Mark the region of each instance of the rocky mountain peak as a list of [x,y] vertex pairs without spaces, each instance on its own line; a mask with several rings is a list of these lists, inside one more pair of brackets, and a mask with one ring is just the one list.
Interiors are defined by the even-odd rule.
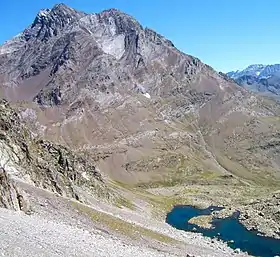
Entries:
[[64,4],[57,4],[51,9],[42,9],[39,11],[30,27],[27,28],[24,32],[24,37],[27,41],[32,38],[36,38],[42,41],[46,42],[50,38],[57,35],[64,28],[68,25],[78,20],[85,15],[85,13],[77,11],[69,7]]
[[139,22],[137,21],[131,16],[119,10],[113,8],[111,9],[105,10],[98,14],[99,19],[104,22],[109,26],[113,24],[113,22],[116,26],[116,34],[120,34],[129,33],[132,31],[139,31],[143,29],[143,28]]
[[252,64],[242,70],[232,71],[227,73],[227,75],[234,79],[238,79],[242,77],[243,76],[252,76],[258,78],[266,78],[271,76],[280,71],[280,64],[267,65],[259,64]]
[[275,97],[279,100],[280,90],[280,64],[265,65],[261,64],[254,64],[249,66],[243,70],[234,71],[227,73],[228,76],[236,81],[239,85],[248,89],[255,92],[270,96]]
[[77,11],[63,3],[57,3],[59,4],[55,4],[52,9],[53,10],[58,10],[73,11]]
[[254,64],[250,65],[245,69],[250,70],[261,69],[265,67],[265,65],[261,64]]
[[100,19],[106,22],[109,27],[113,23],[115,23],[116,27],[116,34],[133,34],[133,33],[138,35],[142,34],[148,39],[158,44],[165,43],[169,46],[174,47],[174,44],[153,30],[149,28],[143,28],[143,26],[133,17],[117,9],[113,8],[110,9],[102,11],[99,15]]
[[38,19],[38,21],[47,17],[51,11],[50,9],[41,9],[37,15],[35,19],[35,20]]
[[106,15],[125,15],[129,16],[120,10],[115,8],[111,8],[109,9],[104,10],[100,13]]

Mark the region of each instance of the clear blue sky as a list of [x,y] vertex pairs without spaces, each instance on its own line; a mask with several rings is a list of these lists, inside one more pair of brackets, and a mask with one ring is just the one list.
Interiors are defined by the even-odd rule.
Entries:
[[280,63],[280,0],[172,0],[60,0],[0,0],[0,22],[1,26],[0,39],[1,43],[22,31],[26,27],[32,22],[37,12],[42,8],[51,8],[55,3],[62,2],[70,6],[86,12],[98,12],[102,10],[114,7],[128,13],[136,18],[143,25],[151,28],[173,41],[177,48],[187,53],[195,56],[220,71],[227,71],[244,68],[249,64],[260,63],[266,64],[273,63]]

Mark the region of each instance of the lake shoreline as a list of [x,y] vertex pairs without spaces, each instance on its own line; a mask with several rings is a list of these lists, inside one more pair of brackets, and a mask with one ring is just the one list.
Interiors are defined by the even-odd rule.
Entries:
[[[280,240],[270,237],[260,235],[260,232],[253,230],[248,230],[247,227],[242,224],[239,219],[241,215],[239,211],[235,212],[230,216],[221,215],[225,217],[218,217],[217,213],[224,210],[224,207],[210,206],[205,209],[201,209],[188,205],[176,205],[167,215],[166,222],[175,228],[187,231],[196,232],[201,234],[204,236],[224,241],[227,245],[236,250],[239,249],[250,254],[255,255],[269,257],[273,257],[279,254],[280,250]],[[212,228],[200,226],[199,222],[192,223],[188,222],[195,217],[202,217],[205,216],[212,216]]]
[[[246,208],[246,206],[240,206],[235,208],[232,206],[227,206],[219,205],[222,209],[218,211],[214,211],[209,215],[212,216],[212,220],[217,219],[222,219],[231,217],[234,213],[238,212],[239,213],[238,217],[237,217],[240,223],[249,231],[254,231],[260,234],[261,236],[270,238],[279,239],[280,239],[280,224],[275,226],[273,230],[272,227],[273,227],[270,223],[261,221],[261,217],[263,220],[264,216],[265,215],[260,215],[252,210]],[[174,205],[174,207],[180,207],[189,206],[200,209],[206,209],[209,207],[202,207],[202,205],[196,204],[188,204],[184,205],[180,204],[178,205]],[[278,229],[279,233],[275,232]],[[198,222],[202,225],[203,225],[203,221],[202,223]],[[208,228],[204,226],[203,228]],[[280,215],[280,210],[279,213]]]

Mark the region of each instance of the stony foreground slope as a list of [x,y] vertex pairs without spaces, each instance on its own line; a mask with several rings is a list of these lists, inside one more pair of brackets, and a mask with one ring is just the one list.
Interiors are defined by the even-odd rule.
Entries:
[[93,208],[79,203],[73,200],[56,196],[47,191],[36,188],[24,183],[18,184],[26,193],[32,203],[32,211],[28,216],[22,212],[14,212],[0,208],[0,219],[1,223],[0,234],[0,247],[1,253],[8,257],[17,256],[130,256],[133,254],[139,256],[239,256],[246,256],[242,254],[235,253],[220,242],[213,240],[203,238],[202,236],[191,233],[181,232],[161,222],[145,217],[138,213],[123,209],[123,210],[104,204],[97,203],[93,204]]

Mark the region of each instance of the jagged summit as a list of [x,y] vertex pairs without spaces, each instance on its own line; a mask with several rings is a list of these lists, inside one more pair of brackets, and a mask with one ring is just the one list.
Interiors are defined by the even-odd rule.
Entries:
[[102,13],[105,14],[120,14],[128,16],[131,16],[123,12],[119,9],[113,8],[108,8],[110,9],[106,9],[102,11],[101,10],[101,15]]
[[[85,12],[79,11],[63,3],[57,3],[59,4],[55,4],[51,9],[46,9],[48,10],[54,13],[66,13],[70,14],[73,13],[71,14],[78,13],[82,13],[86,14]],[[41,9],[44,10],[45,10],[45,9]]]
[[46,41],[53,36],[57,36],[60,31],[65,27],[70,24],[78,20],[85,15],[85,13],[77,11],[69,7],[64,4],[57,4],[51,9],[44,9],[40,10],[33,22],[31,26],[24,31],[24,37],[26,41],[30,40],[32,38],[38,39],[42,41]]
[[36,19],[38,17],[39,18],[46,17],[50,14],[51,10],[49,9],[41,9],[37,15]]
[[246,69],[256,69],[263,68],[266,66],[262,64],[251,64],[253,65],[249,65]]
[[34,22],[35,22],[37,18],[47,18],[48,16],[53,14],[60,15],[68,13],[69,14],[77,12],[72,8],[68,6],[63,3],[62,3],[54,5],[52,9],[46,8],[46,9],[44,8],[39,11],[36,17]]
[[66,10],[74,10],[74,9],[63,3],[57,3],[59,4],[55,4],[52,9],[53,10],[59,10],[57,9],[63,10],[61,9]]
[[265,78],[270,76],[274,74],[275,73],[280,71],[280,64],[267,65],[261,64],[253,64],[251,65],[250,65],[243,70],[232,71],[228,73],[227,74],[232,78],[237,79],[243,76],[251,76],[261,78]]
[[255,64],[249,66],[243,70],[235,71],[237,72],[230,72],[226,74],[235,80],[239,85],[255,92],[270,96],[275,97],[279,100],[280,90],[280,64],[267,65],[259,64]]
[[109,16],[113,17],[117,17],[117,16],[132,20],[140,26],[142,27],[140,23],[132,16],[118,9],[114,8],[108,8],[110,9],[106,9],[100,12],[99,15],[103,17],[105,16],[109,17]]

